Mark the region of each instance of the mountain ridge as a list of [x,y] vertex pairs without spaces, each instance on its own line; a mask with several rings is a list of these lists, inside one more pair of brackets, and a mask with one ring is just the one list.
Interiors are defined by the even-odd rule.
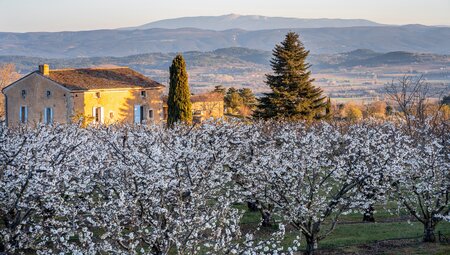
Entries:
[[399,51],[420,52],[426,52],[440,54],[450,54],[450,28],[409,25],[407,26],[369,27],[330,28],[280,29],[249,31],[236,29],[222,31],[206,30],[193,28],[175,29],[163,29],[157,28],[145,30],[98,30],[74,32],[62,32],[0,33],[0,55],[15,55],[58,58],[116,56],[118,57],[151,52],[162,52],[211,51],[219,48],[236,47],[242,47],[263,50],[272,50],[274,46],[282,41],[286,33],[292,31],[300,34],[301,39],[307,49],[316,54],[348,52],[360,48],[364,48],[379,52]]
[[259,30],[297,28],[309,28],[332,27],[343,27],[366,26],[383,26],[385,25],[364,19],[348,19],[312,18],[273,17],[258,15],[250,15],[228,14],[227,15],[213,16],[204,16],[182,17],[159,20],[136,26],[123,28],[119,28],[123,30],[142,30],[154,28],[162,28],[169,29],[186,28],[190,27],[195,28],[220,31],[232,29],[236,28],[250,31]]

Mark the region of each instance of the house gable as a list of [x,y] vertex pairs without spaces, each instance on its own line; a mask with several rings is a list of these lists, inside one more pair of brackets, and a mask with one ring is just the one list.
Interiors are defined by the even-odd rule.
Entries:
[[[2,89],[2,93],[6,95],[7,92],[12,88],[19,85],[19,84],[23,84],[23,82],[28,83],[26,84],[30,83],[30,79],[39,79],[35,77],[38,76],[43,79],[45,79],[50,83],[48,84],[53,84],[53,85],[58,87],[68,92],[71,90],[67,88],[56,82],[51,80],[39,73],[40,72],[35,71],[25,76],[14,82]],[[35,81],[37,80],[32,80]]]
[[37,72],[33,72],[3,89],[7,102],[6,112],[8,125],[15,125],[21,122],[21,114],[25,108],[26,109],[27,115],[27,123],[38,123],[44,121],[45,113],[45,108],[50,108],[54,117],[53,121],[63,123],[67,122],[67,109],[70,91],[57,83],[48,79]]

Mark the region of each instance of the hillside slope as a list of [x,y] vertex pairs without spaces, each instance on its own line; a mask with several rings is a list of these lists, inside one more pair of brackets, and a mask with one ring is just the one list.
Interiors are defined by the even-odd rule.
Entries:
[[316,54],[348,52],[356,49],[363,48],[379,52],[401,51],[416,52],[424,52],[442,54],[450,54],[450,28],[442,27],[431,27],[415,25],[410,26],[384,27],[315,28],[311,29],[285,29],[250,31],[240,30],[215,31],[190,28],[178,29],[121,30],[105,30],[70,32],[22,33],[0,33],[0,55],[15,55],[60,58],[106,56],[125,56],[153,52],[160,52],[211,51],[219,48],[242,47],[269,51],[273,49],[274,45],[282,41],[287,32],[291,31],[298,32],[307,49]]

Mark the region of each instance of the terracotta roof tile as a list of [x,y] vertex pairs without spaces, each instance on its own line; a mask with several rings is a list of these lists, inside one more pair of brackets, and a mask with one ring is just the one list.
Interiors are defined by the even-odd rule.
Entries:
[[49,75],[46,77],[54,81],[71,90],[107,89],[122,88],[161,88],[165,86],[127,67],[114,68],[96,68],[74,69],[60,69],[50,70]]

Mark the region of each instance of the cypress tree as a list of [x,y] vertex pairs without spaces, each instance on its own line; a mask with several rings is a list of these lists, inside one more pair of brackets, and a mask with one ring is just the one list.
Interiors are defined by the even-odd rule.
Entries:
[[255,117],[266,119],[272,118],[294,120],[307,120],[320,119],[326,116],[325,112],[326,108],[325,96],[323,96],[323,91],[312,84],[314,80],[310,77],[311,73],[308,69],[312,66],[305,61],[309,53],[304,47],[302,43],[299,39],[299,35],[293,32],[286,34],[285,40],[280,45],[276,45],[273,51],[273,57],[271,61],[271,66],[274,73],[266,75],[266,83],[271,89],[272,93],[266,93],[260,98],[258,107],[254,114]]
[[188,82],[188,75],[186,69],[186,64],[184,59],[182,55],[178,54],[173,60],[172,64],[169,69],[170,73],[170,81],[168,101],[168,116],[167,123],[170,128],[175,123],[180,121],[184,123],[188,124],[192,123],[192,107],[190,98],[190,94]]
[[331,99],[332,98],[328,97],[326,102],[325,111],[325,118],[330,119],[331,117]]

